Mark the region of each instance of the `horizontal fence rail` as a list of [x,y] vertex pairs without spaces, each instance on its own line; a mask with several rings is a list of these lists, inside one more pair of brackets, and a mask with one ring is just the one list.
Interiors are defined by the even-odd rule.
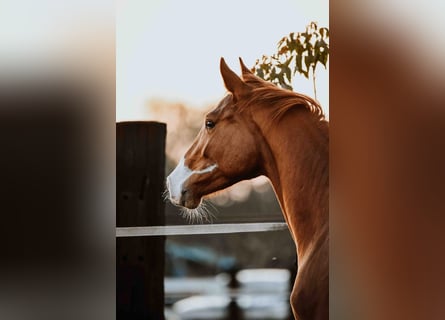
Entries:
[[282,222],[277,222],[273,223],[251,223],[229,224],[214,224],[192,225],[162,226],[131,227],[122,227],[116,228],[116,237],[131,237],[154,236],[190,235],[211,234],[225,234],[236,233],[257,232],[261,232],[285,230],[288,228],[286,223]]

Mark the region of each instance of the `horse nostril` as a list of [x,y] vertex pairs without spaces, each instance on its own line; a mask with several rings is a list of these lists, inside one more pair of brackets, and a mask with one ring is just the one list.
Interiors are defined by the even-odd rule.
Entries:
[[187,190],[182,190],[181,192],[181,196],[184,196],[187,192]]

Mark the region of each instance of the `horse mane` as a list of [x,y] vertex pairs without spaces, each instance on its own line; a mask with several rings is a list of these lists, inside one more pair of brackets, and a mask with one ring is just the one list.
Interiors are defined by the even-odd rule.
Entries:
[[309,111],[320,121],[324,121],[325,117],[322,109],[319,103],[314,99],[306,95],[298,93],[293,91],[280,88],[273,84],[260,78],[249,72],[243,74],[243,81],[252,88],[251,94],[244,99],[241,107],[250,105],[254,102],[257,103],[259,102],[268,105],[273,105],[277,106],[272,115],[272,120],[279,120],[289,109],[300,107],[298,108],[304,107]]
[[[251,73],[243,73],[243,79],[245,83],[251,87],[251,93],[241,100],[239,107],[242,109],[259,104],[273,108],[271,115],[271,120],[269,126],[273,125],[275,121],[279,121],[288,111],[297,108],[305,110],[312,116],[313,124],[320,129],[321,135],[317,138],[318,146],[326,151],[329,145],[328,122],[325,118],[323,111],[319,103],[314,99],[308,96],[293,91],[280,88],[273,84],[258,77]],[[305,156],[304,166],[302,180],[309,182],[304,186],[310,200],[311,198],[314,203],[322,203],[321,208],[328,208],[326,201],[326,187],[329,182],[328,165],[329,167],[328,158],[325,153],[312,152],[310,156]]]

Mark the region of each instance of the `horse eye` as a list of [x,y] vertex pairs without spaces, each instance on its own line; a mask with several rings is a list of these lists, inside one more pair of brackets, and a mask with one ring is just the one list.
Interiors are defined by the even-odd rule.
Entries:
[[205,125],[205,126],[207,129],[211,129],[215,127],[215,122],[214,122],[211,120],[206,120]]

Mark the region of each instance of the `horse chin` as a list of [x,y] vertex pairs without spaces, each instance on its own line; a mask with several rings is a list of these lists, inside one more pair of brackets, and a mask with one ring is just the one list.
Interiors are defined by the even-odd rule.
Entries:
[[185,208],[188,209],[196,209],[201,205],[202,201],[202,197],[198,192],[197,194],[196,190],[189,185],[185,186],[184,187],[184,191],[185,190],[182,195],[180,201],[180,205]]
[[202,223],[206,222],[211,223],[214,216],[205,202],[203,202],[203,199],[199,199],[195,201],[189,201],[180,207],[181,215],[185,218],[191,223],[197,222]]
[[196,199],[191,198],[184,200],[183,206],[188,209],[196,209],[201,205],[202,199],[200,198]]

